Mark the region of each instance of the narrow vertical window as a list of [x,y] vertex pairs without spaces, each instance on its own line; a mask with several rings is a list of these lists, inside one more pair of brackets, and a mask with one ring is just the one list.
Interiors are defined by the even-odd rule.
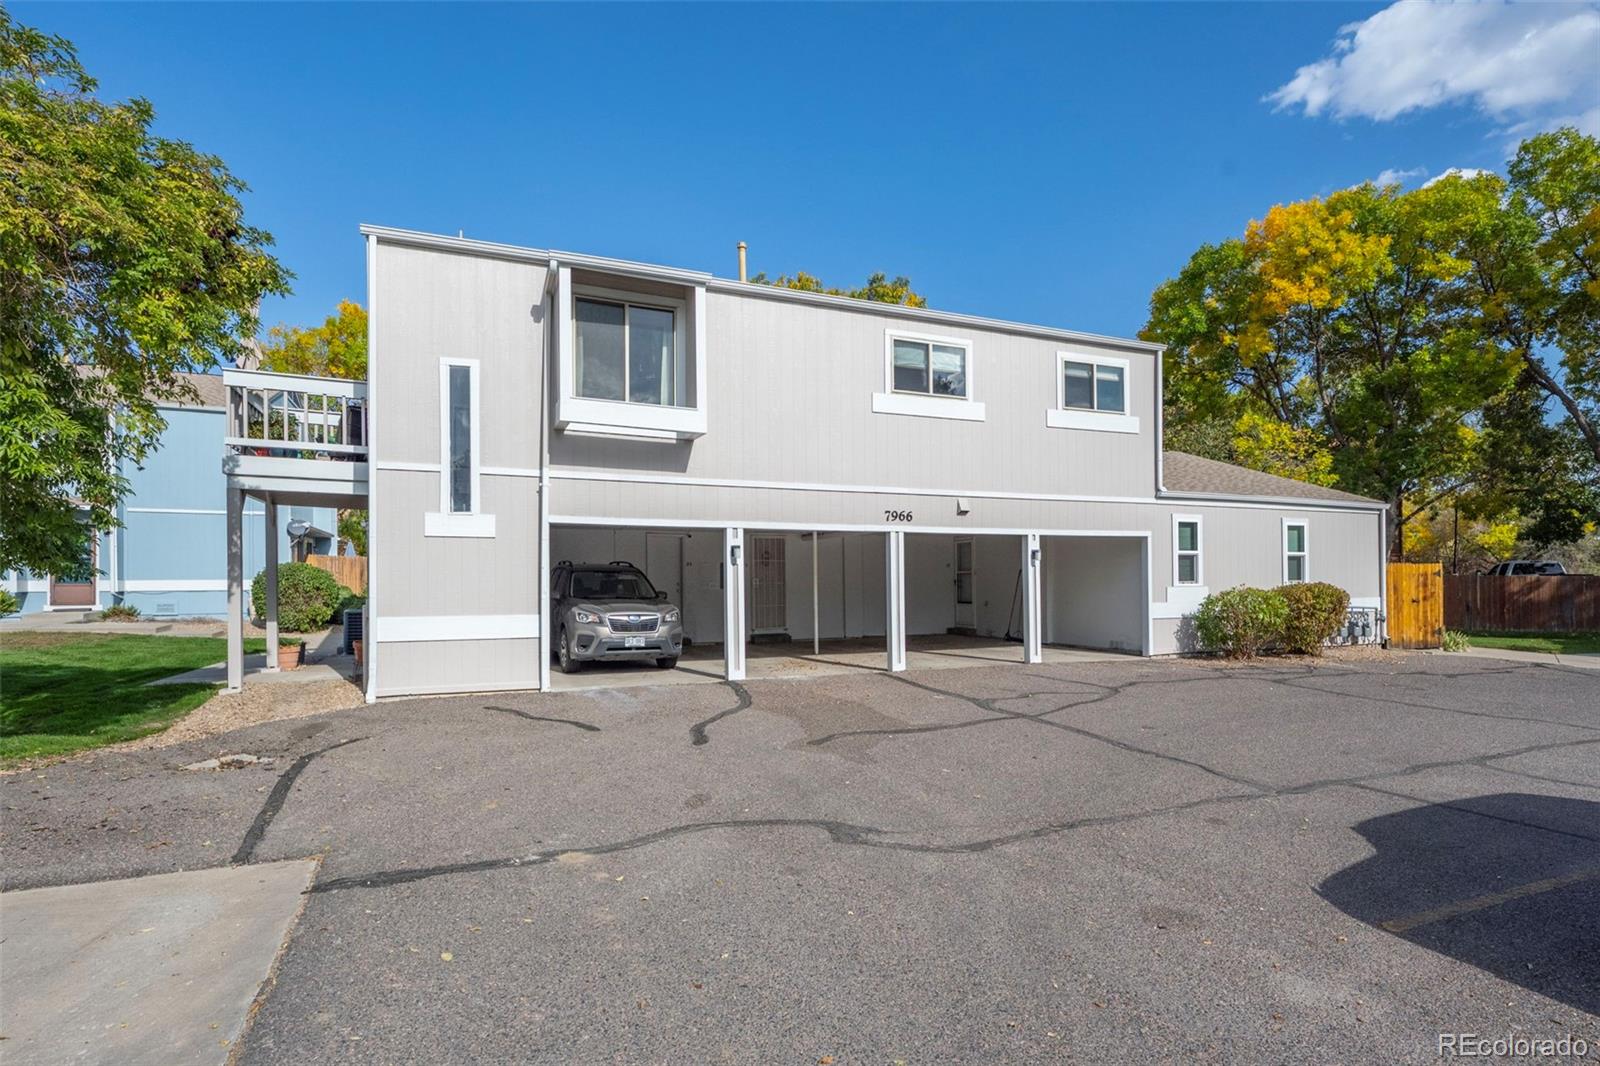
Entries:
[[1285,583],[1301,582],[1308,579],[1308,551],[1306,526],[1302,523],[1286,523],[1284,529],[1284,547],[1285,553],[1284,576]]
[[474,509],[472,472],[473,466],[472,441],[472,392],[471,367],[451,364],[448,368],[448,448],[449,512],[454,513],[472,513]]
[[1198,518],[1179,518],[1176,522],[1176,541],[1175,545],[1176,573],[1176,585],[1196,585],[1201,583],[1200,534],[1200,522]]

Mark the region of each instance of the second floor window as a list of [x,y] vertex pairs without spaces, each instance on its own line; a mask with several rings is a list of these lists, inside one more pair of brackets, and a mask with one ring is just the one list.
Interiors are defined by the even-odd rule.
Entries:
[[677,407],[679,372],[675,312],[670,309],[632,303],[579,298],[575,302],[576,340],[576,395],[586,398]]
[[1062,408],[1090,410],[1120,414],[1126,414],[1125,378],[1127,369],[1121,365],[1062,359]]
[[964,347],[900,338],[893,338],[893,391],[962,398],[967,397],[967,351]]

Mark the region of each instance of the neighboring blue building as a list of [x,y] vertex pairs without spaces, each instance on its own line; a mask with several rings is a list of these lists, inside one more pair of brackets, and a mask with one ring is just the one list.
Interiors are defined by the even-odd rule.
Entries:
[[[160,405],[168,428],[142,468],[125,461],[122,470],[131,487],[117,513],[122,526],[99,534],[93,558],[77,573],[53,577],[7,573],[0,584],[17,595],[22,611],[102,609],[118,602],[135,606],[146,617],[226,616],[226,477],[218,461],[218,441],[225,437],[225,392],[220,375],[185,375],[199,393],[194,405]],[[284,561],[334,551],[337,514],[333,508],[279,507],[279,558]],[[243,545],[246,581],[262,569],[265,556],[263,510],[258,502],[246,501]],[[298,539],[289,537],[288,525],[297,519],[307,522],[310,529]]]

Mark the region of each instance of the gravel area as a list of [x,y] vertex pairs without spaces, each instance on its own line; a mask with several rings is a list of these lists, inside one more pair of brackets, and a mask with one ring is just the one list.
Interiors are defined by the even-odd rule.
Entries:
[[361,689],[345,679],[292,685],[248,685],[237,693],[221,693],[162,732],[98,750],[105,752],[125,752],[167,747],[198,740],[266,722],[299,718],[364,705]]

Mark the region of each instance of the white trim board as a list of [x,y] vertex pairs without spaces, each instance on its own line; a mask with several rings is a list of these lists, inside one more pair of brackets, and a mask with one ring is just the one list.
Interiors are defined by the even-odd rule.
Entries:
[[775,532],[834,532],[883,534],[897,530],[911,535],[922,534],[968,537],[985,536],[1022,536],[1037,534],[1043,537],[1071,537],[1151,539],[1153,533],[1148,530],[1059,529],[1008,527],[939,527],[789,522],[761,520],[712,520],[560,515],[552,514],[549,518],[549,525],[630,527],[664,531],[683,529],[713,529],[736,528],[756,533]]
[[372,620],[374,642],[381,643],[516,639],[537,639],[539,635],[539,614],[518,615],[462,615],[378,617]]
[[776,481],[756,479],[723,479],[653,472],[622,472],[566,467],[552,467],[549,472],[550,479],[566,480],[679,485],[693,487],[773,489],[787,491],[850,493],[1015,500],[1039,502],[1071,502],[1225,507],[1258,510],[1353,511],[1377,514],[1384,509],[1384,505],[1369,506],[1326,501],[1288,499],[1280,500],[1230,500],[1190,495],[1180,496],[1127,496],[1031,493],[934,487],[878,486],[873,485]]
[[183,592],[226,591],[227,583],[225,579],[128,579],[119,582],[115,591],[126,592]]

